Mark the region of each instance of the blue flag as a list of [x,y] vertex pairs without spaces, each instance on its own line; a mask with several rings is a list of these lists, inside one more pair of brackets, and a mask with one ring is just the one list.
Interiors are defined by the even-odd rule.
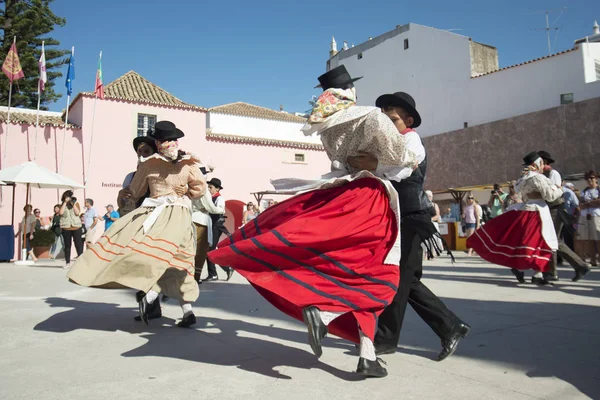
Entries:
[[70,56],[69,64],[66,81],[65,85],[67,89],[67,94],[70,95],[72,94],[72,85],[73,81],[75,78],[75,69],[74,62],[75,64],[74,51],[74,47],[72,50],[71,58]]

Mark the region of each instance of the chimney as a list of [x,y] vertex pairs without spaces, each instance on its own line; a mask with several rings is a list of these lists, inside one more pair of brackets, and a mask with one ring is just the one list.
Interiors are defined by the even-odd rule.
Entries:
[[343,44],[343,50],[347,50],[349,49],[347,41],[344,41]]
[[337,44],[334,37],[332,35],[332,41],[330,44],[330,53],[329,51],[330,58],[335,56],[338,52],[337,48]]
[[593,27],[593,34],[595,35],[600,34],[600,27],[597,22],[598,21],[595,21]]
[[280,112],[283,112],[284,111],[284,107],[281,103],[280,108]]
[[372,40],[372,37],[369,37],[368,40]]

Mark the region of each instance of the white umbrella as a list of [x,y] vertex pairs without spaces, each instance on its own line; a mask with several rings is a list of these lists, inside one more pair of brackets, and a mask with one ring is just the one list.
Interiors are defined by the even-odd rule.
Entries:
[[1,181],[0,180],[0,185],[6,185],[6,183],[5,183]]
[[[27,184],[26,199],[26,203],[29,198],[30,187],[57,189],[80,189],[86,187],[69,178],[63,176],[37,164],[30,161],[16,166],[10,167],[0,170],[0,181],[17,184]],[[23,247],[25,248],[26,244],[25,233],[27,229],[23,229]],[[15,200],[13,190],[13,225],[14,223],[14,204]],[[25,261],[20,264],[29,264],[33,262]],[[25,256],[21,258],[26,259],[26,251],[24,251]]]

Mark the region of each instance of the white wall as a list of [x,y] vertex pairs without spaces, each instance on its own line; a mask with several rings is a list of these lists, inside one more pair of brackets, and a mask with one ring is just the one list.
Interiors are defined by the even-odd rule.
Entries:
[[[461,105],[465,95],[465,88],[470,77],[470,45],[467,37],[411,23],[408,30],[390,38],[372,48],[362,51],[362,60],[355,55],[344,58],[344,51],[331,60],[331,69],[343,63],[353,77],[365,77],[355,83],[359,105],[374,105],[376,99],[380,94],[402,91],[409,93],[414,98],[423,122],[418,130],[422,137],[464,127]],[[404,51],[404,41],[408,38],[410,47]]]
[[577,50],[527,64],[471,79],[468,89],[468,100],[464,105],[469,126],[475,125],[560,106],[560,94],[572,93],[576,102],[600,96],[600,85],[586,84],[584,79],[581,50]]
[[584,78],[586,83],[598,82],[600,79],[597,72],[598,65],[600,65],[600,43],[581,43],[580,46],[582,50],[582,54],[584,71]]
[[258,138],[274,139],[279,140],[321,144],[321,142],[318,136],[305,136],[300,130],[304,124],[255,118],[236,116],[210,112],[207,119],[209,128],[216,134],[224,134]]

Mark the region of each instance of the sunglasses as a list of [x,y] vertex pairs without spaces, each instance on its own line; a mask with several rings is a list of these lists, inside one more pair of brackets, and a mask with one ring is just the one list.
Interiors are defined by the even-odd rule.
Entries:
[[468,200],[472,200],[475,198],[473,197],[468,197]]

